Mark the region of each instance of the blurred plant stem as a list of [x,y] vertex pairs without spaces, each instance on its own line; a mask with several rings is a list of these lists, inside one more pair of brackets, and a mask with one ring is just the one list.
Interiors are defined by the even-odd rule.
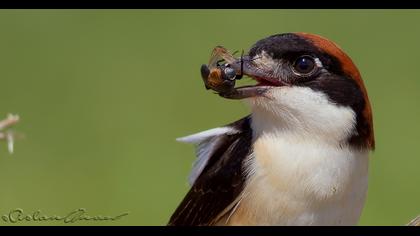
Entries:
[[10,130],[8,130],[8,129],[19,121],[19,117],[18,115],[8,114],[7,118],[4,119],[0,121],[0,140],[6,140],[8,145],[8,151],[11,153],[13,153],[14,148],[14,144],[15,134]]
[[418,216],[408,223],[407,226],[420,226],[420,215]]

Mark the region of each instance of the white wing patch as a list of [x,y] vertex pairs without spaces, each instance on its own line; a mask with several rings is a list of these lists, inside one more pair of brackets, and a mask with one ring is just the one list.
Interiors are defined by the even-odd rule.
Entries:
[[239,131],[231,127],[217,127],[219,128],[215,128],[208,130],[204,131],[194,134],[176,139],[177,141],[187,143],[198,144],[211,138],[222,135],[227,134],[235,134],[239,132]]
[[189,184],[192,186],[205,167],[214,150],[221,144],[221,136],[226,135],[235,134],[241,131],[230,127],[220,127],[204,131],[184,137],[179,138],[175,139],[180,142],[191,143],[196,145],[196,154],[197,158],[193,165],[192,171],[189,176]]

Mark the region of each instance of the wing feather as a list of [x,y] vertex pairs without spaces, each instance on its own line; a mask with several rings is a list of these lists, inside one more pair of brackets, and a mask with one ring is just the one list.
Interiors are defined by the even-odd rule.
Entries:
[[192,143],[198,144],[197,149],[198,158],[191,176],[192,183],[192,187],[171,217],[168,225],[210,225],[214,223],[217,217],[223,212],[227,213],[226,208],[234,206],[234,203],[243,190],[245,179],[245,174],[243,170],[243,162],[251,153],[252,132],[250,126],[250,117],[248,116],[224,127],[230,132],[219,133],[216,135],[209,135],[204,139],[189,139],[191,140],[200,140]]
[[196,144],[196,154],[197,158],[193,165],[193,167],[189,177],[189,183],[191,187],[197,178],[201,173],[214,151],[222,144],[223,140],[223,136],[227,135],[231,135],[239,132],[241,132],[233,127],[225,126],[227,127],[221,127],[208,130],[202,132],[177,139],[177,141],[188,143]]

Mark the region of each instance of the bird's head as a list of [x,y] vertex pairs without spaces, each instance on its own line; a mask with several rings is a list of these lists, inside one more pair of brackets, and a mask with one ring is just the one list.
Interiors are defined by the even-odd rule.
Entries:
[[[256,85],[236,88],[235,93],[231,98],[244,98],[250,104],[253,111],[253,117],[259,125],[267,130],[281,129],[287,131],[303,133],[307,135],[313,135],[313,138],[324,138],[357,147],[374,149],[374,139],[371,108],[367,92],[358,69],[347,54],[338,46],[330,40],[317,35],[305,33],[287,33],[270,36],[256,42],[242,61],[242,67],[243,73],[257,81]],[[231,95],[221,95],[227,98]]]

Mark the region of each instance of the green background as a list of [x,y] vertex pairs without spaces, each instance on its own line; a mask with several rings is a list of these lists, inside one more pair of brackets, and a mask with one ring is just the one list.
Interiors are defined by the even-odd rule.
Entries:
[[[117,221],[77,221],[77,225],[164,225],[188,189],[187,177],[194,158],[193,146],[175,142],[175,138],[229,123],[247,114],[249,110],[242,102],[225,100],[204,89],[199,73],[200,65],[207,62],[212,48],[219,44],[233,50],[247,50],[257,40],[276,33],[304,31],[323,35],[339,44],[353,59],[359,68],[365,81],[373,107],[377,150],[371,155],[368,199],[359,225],[403,225],[420,213],[420,181],[419,168],[420,112],[419,99],[420,11],[408,10],[1,10],[0,17],[0,116],[5,117],[7,113],[18,113],[22,120],[14,129],[25,134],[25,138],[17,141],[14,154],[9,156],[5,143],[0,143],[0,217],[17,207],[29,214],[40,209],[44,215],[63,215],[79,208],[86,208],[89,215],[106,215],[113,216],[126,212],[130,214]],[[44,222],[24,221],[16,224],[43,225],[65,225],[57,221]],[[0,225],[10,224],[0,218]]]

